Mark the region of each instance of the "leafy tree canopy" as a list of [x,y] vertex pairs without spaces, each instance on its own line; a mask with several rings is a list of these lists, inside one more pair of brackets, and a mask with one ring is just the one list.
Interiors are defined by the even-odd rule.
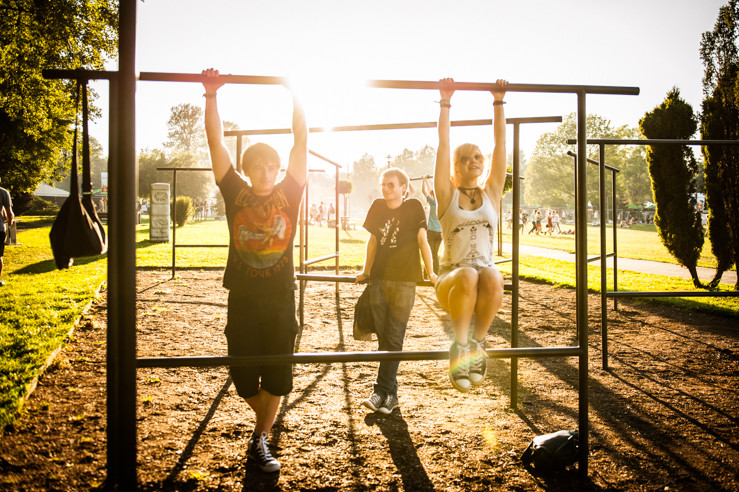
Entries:
[[44,80],[41,71],[46,68],[72,69],[82,67],[88,69],[103,69],[105,60],[115,56],[117,45],[117,2],[110,0],[0,0],[0,95],[2,103],[0,107],[0,176],[4,185],[17,194],[30,193],[43,181],[58,180],[66,175],[62,151],[71,147],[71,134],[68,130],[74,118],[74,82]]

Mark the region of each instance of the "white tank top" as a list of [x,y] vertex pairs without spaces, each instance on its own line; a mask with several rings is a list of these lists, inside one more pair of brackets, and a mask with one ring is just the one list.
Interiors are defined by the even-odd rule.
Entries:
[[446,273],[462,266],[470,266],[478,270],[494,266],[494,240],[498,219],[497,214],[487,194],[482,190],[483,205],[475,210],[464,210],[459,205],[460,190],[455,188],[449,204],[443,214],[439,219],[442,228],[443,246],[442,256],[440,260],[440,273]]

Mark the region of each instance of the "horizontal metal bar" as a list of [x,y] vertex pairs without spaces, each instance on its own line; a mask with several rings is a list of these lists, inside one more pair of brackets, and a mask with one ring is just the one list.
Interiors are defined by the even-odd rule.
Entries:
[[[606,94],[639,95],[639,87],[541,84],[521,84],[511,83],[506,86],[506,92],[574,93]],[[436,90],[440,89],[440,81],[379,80],[368,80],[365,85],[376,88]],[[220,74],[219,78],[225,83],[236,84],[289,85],[289,79],[285,77]],[[206,78],[201,74],[183,73],[141,72],[138,79],[142,81],[187,82],[203,82]],[[453,86],[455,90],[492,91],[499,90],[499,86],[495,83],[463,82],[455,82]]]
[[82,81],[87,80],[109,80],[118,76],[118,71],[89,70],[85,69],[42,69],[42,76],[46,79],[59,79],[78,80]]
[[[351,283],[355,283],[356,279],[356,275],[326,275],[304,274],[297,273],[295,276],[297,280],[327,282]],[[417,281],[415,285],[420,286],[433,287],[434,285],[431,281],[427,280]],[[512,284],[504,284],[504,290],[510,291],[512,288]]]
[[[606,169],[616,172],[620,172],[620,169],[614,167],[607,164],[605,166]],[[600,162],[596,160],[589,158],[587,160],[590,164],[600,165]],[[576,153],[568,150],[567,155],[574,157],[578,157]],[[569,139],[568,142],[569,144]]]
[[226,248],[230,246],[227,244],[175,244],[174,247],[177,248],[221,248],[225,247]]
[[618,291],[606,291],[605,296],[612,298],[629,298],[652,297],[739,297],[739,291],[673,291],[661,292],[657,291],[653,292],[646,291],[640,292]]
[[[436,360],[449,360],[449,350],[438,350],[436,351],[378,351],[344,352],[302,353],[244,357],[222,356],[218,357],[206,356],[180,357],[153,357],[137,359],[137,367],[142,368],[159,367],[163,368],[186,367],[248,366],[253,365],[338,363],[357,362],[370,362],[394,360],[403,361]],[[515,357],[520,358],[567,357],[580,356],[582,348],[574,346],[572,347],[544,347],[500,348],[486,349],[489,357],[499,359]]]
[[555,123],[562,122],[562,116],[544,116],[540,117],[527,117],[507,118],[505,123],[512,124],[516,124],[539,123]]
[[339,164],[319,154],[314,151],[309,149],[308,152],[312,155],[325,161],[326,162],[331,164],[338,168],[342,168],[343,167]]
[[[435,128],[439,122],[418,122],[416,123],[397,123],[379,124],[353,125],[330,127],[313,127],[308,130],[311,133],[360,131],[381,130],[410,129]],[[289,134],[293,131],[288,128],[282,128],[280,129],[233,130],[224,131],[224,136],[260,135],[283,134]],[[492,119],[480,119],[478,120],[461,120],[452,122],[450,126],[479,126],[492,125]]]
[[[198,73],[151,72],[140,72],[137,80],[144,81],[175,82],[189,82],[202,83],[206,81],[206,77]],[[287,85],[288,79],[284,77],[220,74],[218,81],[230,84],[278,85]]]
[[[596,261],[601,259],[601,255],[597,255],[595,256],[588,257],[587,261],[588,263]],[[609,253],[605,255],[606,258],[615,256],[615,253]]]
[[306,266],[324,261],[331,259],[337,258],[339,256],[337,252],[336,254],[327,255],[322,257],[318,257],[313,259],[307,260],[302,263],[303,266]]
[[[639,87],[600,86],[582,85],[531,84],[524,84],[510,83],[505,88],[506,92],[529,92],[552,93],[579,93],[602,94],[639,95]],[[366,82],[370,87],[379,88],[402,89],[417,89],[440,90],[440,83],[436,81],[411,81],[389,80],[373,80]],[[453,86],[454,90],[493,91],[499,90],[499,86],[495,83],[461,82],[454,82]]]
[[192,168],[170,167],[160,167],[156,169],[162,171],[212,171],[212,168]]
[[[739,140],[700,140],[678,139],[587,139],[587,144],[625,145],[712,145],[739,145]],[[577,139],[568,139],[567,144],[577,144]]]

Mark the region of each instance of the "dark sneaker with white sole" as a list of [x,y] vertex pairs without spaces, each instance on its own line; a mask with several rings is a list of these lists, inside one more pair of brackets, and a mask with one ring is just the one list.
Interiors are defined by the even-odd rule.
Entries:
[[399,402],[397,396],[393,395],[388,395],[385,399],[378,411],[384,414],[391,414],[393,410],[399,406]]
[[271,454],[269,447],[268,437],[266,433],[262,432],[260,436],[256,436],[250,440],[249,455],[252,458],[256,461],[260,469],[264,472],[276,472],[280,470],[280,464]]
[[376,412],[380,410],[385,400],[380,394],[373,392],[371,396],[362,402],[362,405],[371,410]]

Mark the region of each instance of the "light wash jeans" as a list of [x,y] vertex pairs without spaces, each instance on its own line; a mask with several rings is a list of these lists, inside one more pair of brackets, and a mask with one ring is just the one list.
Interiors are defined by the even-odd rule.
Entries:
[[[370,284],[371,307],[379,344],[378,351],[401,351],[402,349],[407,325],[415,299],[416,282],[381,280],[377,281],[373,280]],[[396,376],[400,361],[381,361],[379,365],[378,374],[373,390],[384,398],[391,394],[397,396],[398,385]]]

